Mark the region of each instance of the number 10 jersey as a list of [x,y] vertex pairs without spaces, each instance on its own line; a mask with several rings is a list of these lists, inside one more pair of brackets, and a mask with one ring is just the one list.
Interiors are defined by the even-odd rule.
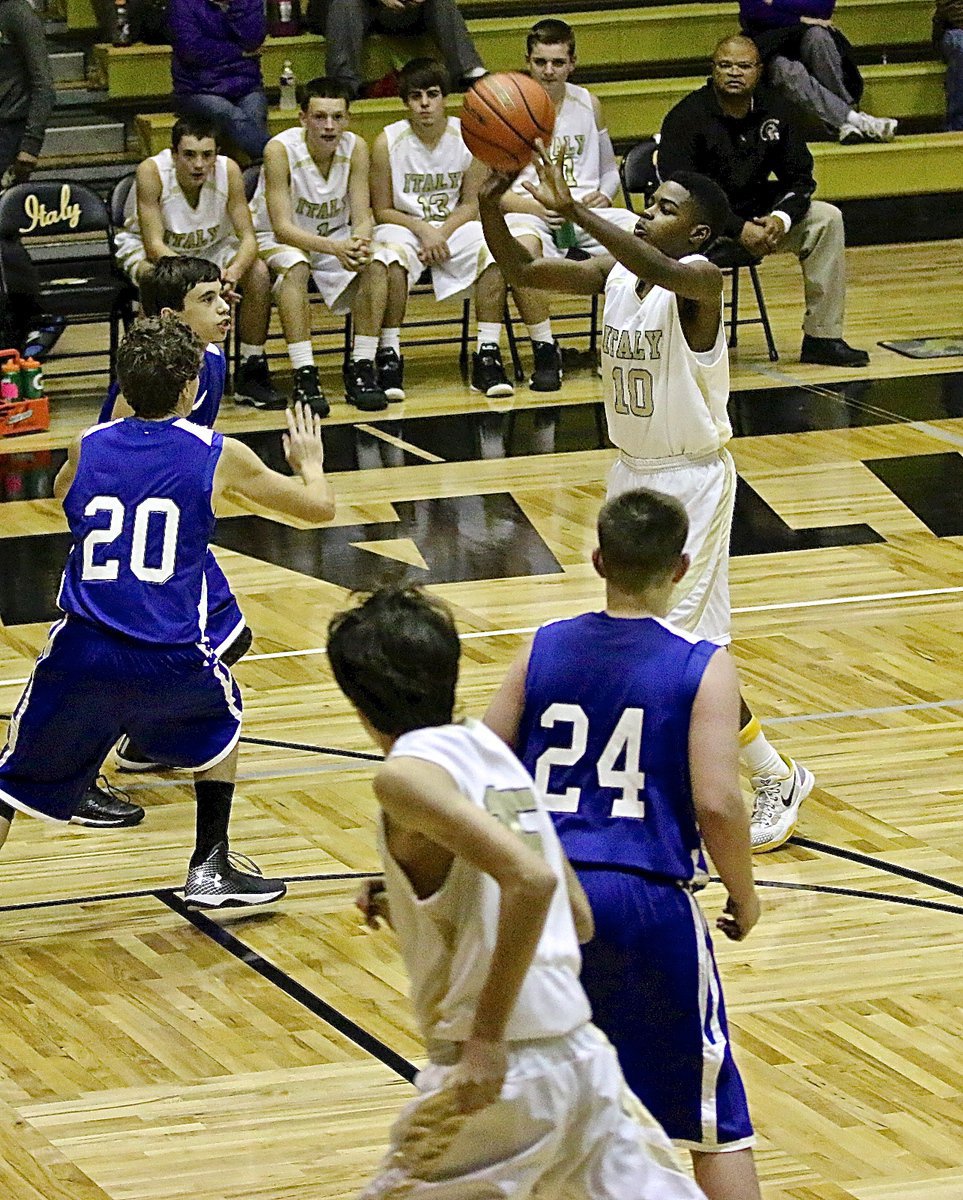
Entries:
[[574,864],[608,865],[686,881],[706,873],[691,792],[688,750],[691,709],[706,666],[719,647],[691,637],[656,618],[613,618],[602,611],[544,625],[535,636],[529,662],[516,751],[550,808],[566,854]]
[[213,476],[222,450],[222,435],[182,418],[149,421],[131,417],[92,427],[83,434],[75,477],[63,502],[72,540],[57,602],[63,611],[138,641],[171,645],[196,644],[203,638],[207,607],[204,566],[215,523],[212,501]]

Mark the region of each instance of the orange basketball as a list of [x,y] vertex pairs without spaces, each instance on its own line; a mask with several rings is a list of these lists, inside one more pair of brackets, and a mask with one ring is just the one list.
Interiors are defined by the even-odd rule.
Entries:
[[485,75],[477,80],[466,93],[461,114],[462,135],[467,146],[473,154],[494,169],[507,172],[519,171],[532,160],[535,139],[540,138],[548,146],[556,122],[554,105],[543,87],[529,76],[516,72]]

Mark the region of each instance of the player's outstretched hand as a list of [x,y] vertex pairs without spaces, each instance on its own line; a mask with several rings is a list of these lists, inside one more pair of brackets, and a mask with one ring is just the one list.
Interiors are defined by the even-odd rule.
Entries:
[[717,928],[732,941],[743,941],[758,921],[760,916],[761,910],[757,894],[753,892],[751,898],[745,902],[737,902],[730,896],[727,901],[724,913],[716,921]]
[[380,928],[379,922],[383,920],[391,927],[389,904],[384,879],[380,877],[364,881],[355,898],[356,907],[364,914],[366,925],[373,929]]
[[311,410],[308,405],[298,402],[286,409],[287,431],[281,436],[286,460],[295,472],[303,476],[306,472],[323,471],[324,452],[321,434],[321,418]]
[[533,198],[549,210],[558,214],[565,219],[570,219],[574,213],[574,200],[563,175],[564,150],[560,150],[557,159],[553,162],[540,138],[534,142],[535,154],[533,161],[539,180],[537,186],[523,180],[523,185]]
[[463,1113],[474,1112],[492,1103],[499,1098],[507,1070],[507,1054],[505,1042],[470,1038],[464,1042],[461,1058],[444,1083],[444,1090],[454,1093],[457,1108]]

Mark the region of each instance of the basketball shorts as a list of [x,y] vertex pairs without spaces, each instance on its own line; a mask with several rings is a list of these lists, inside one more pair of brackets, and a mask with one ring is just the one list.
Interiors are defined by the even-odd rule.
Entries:
[[0,799],[26,814],[67,822],[118,738],[126,733],[151,760],[202,771],[216,764],[234,748],[241,730],[241,698],[235,680],[207,645],[166,646],[133,641],[69,616],[54,625],[12,718],[6,747],[0,755]]
[[[448,261],[431,267],[430,272],[434,295],[438,301],[459,297],[471,289],[480,274],[494,261],[486,245],[480,221],[468,222],[454,230],[447,241],[451,256]],[[411,230],[396,224],[376,225],[374,232],[375,247],[390,247],[407,272],[409,291],[416,285],[425,268],[418,256],[420,241]]]
[[213,553],[209,549],[205,563],[205,580],[207,596],[207,612],[205,634],[215,654],[219,657],[232,645],[245,626],[245,620],[224,573]]
[[[335,255],[326,254],[310,254],[298,248],[277,242],[272,233],[257,232],[260,257],[267,263],[274,281],[273,289],[276,293],[286,273],[299,262],[307,264],[318,292],[331,312],[337,315],[347,315],[351,310],[361,273],[345,269]],[[373,259],[389,265],[393,262],[403,262],[402,256],[385,246],[374,246]],[[348,228],[330,236],[346,241],[351,235]]]
[[729,546],[736,491],[736,471],[731,455],[725,449],[701,459],[638,460],[623,454],[615,462],[608,477],[607,499],[642,486],[674,496],[684,505],[689,519],[689,531],[685,549],[690,559],[689,570],[674,590],[668,621],[688,633],[723,646],[731,642],[731,611],[729,591]]
[[595,937],[584,947],[581,981],[591,1003],[594,1021],[614,1043],[627,1084],[678,1147],[704,1152],[725,1152],[749,1147],[754,1140],[744,1087],[732,1055],[720,982],[707,923],[693,895],[677,883],[659,881],[634,873],[575,864],[595,918]]
[[666,1135],[627,1090],[612,1045],[589,1023],[564,1037],[511,1044],[506,1078],[499,1100],[476,1112],[464,1115],[456,1111],[444,1086],[452,1067],[431,1064],[415,1079],[420,1095],[404,1109],[392,1128],[389,1151],[375,1180],[362,1192],[362,1200],[416,1200],[475,1200],[482,1197],[536,1197],[540,1200],[633,1200],[652,1196],[664,1200],[704,1200],[703,1194],[682,1168]]
[[[141,236],[121,229],[116,236],[116,253],[118,264],[131,280],[136,283],[136,274],[141,263],[147,261],[147,256]],[[236,256],[239,250],[239,241],[234,237],[228,237],[210,245],[183,252],[214,263],[223,270]]]
[[[543,257],[555,258],[564,257],[568,249],[560,249],[555,242],[552,228],[544,219],[534,214],[518,213],[507,213],[505,219],[510,232],[517,238],[528,235],[537,237],[541,244],[541,253]],[[638,223],[638,215],[624,208],[610,207],[591,210],[598,215],[630,233]],[[607,249],[579,227],[575,226],[576,246],[593,257],[609,253]]]

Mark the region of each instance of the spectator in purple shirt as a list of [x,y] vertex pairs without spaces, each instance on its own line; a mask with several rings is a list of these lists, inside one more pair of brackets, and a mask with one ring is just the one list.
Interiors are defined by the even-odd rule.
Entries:
[[267,128],[267,105],[259,59],[259,49],[266,35],[266,20],[263,0],[170,0],[168,15],[173,50],[172,73],[175,106],[181,115],[205,118],[215,125],[220,135],[255,160],[260,160],[269,135]]
[[836,0],[740,0],[740,21],[744,32],[755,42],[767,69],[768,82],[803,113],[816,119],[842,143],[893,140],[898,122],[890,118],[878,118],[857,109],[863,90],[863,80],[852,56],[850,43],[832,22]]

